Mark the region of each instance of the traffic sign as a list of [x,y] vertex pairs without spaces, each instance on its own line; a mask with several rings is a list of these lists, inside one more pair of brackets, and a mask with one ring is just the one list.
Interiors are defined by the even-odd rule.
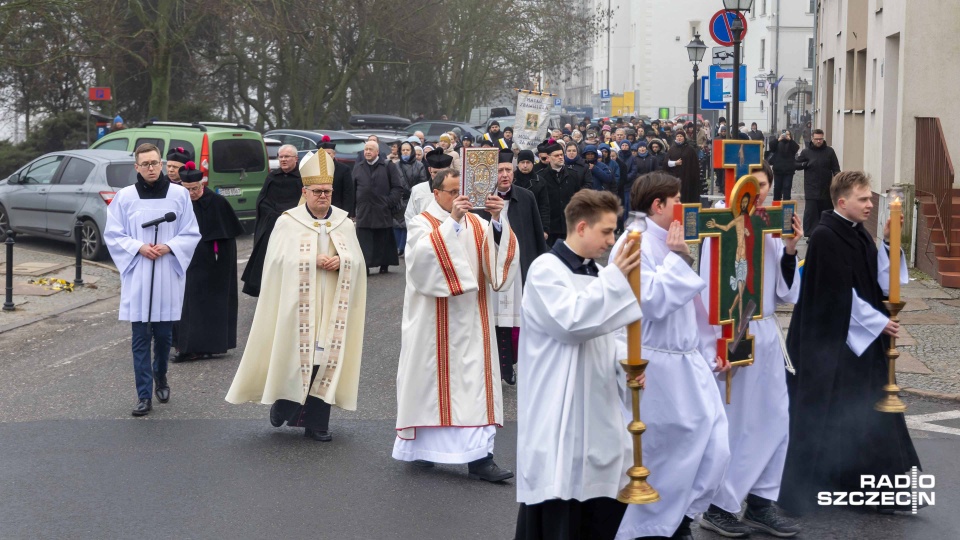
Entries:
[[712,47],[712,64],[720,66],[731,67],[734,65],[734,49],[731,45],[730,47]]
[[600,92],[600,96],[601,100],[611,99],[611,94],[609,89],[601,89]]
[[[732,68],[725,68],[718,66],[709,66],[710,90],[711,101],[728,103],[732,101],[733,77],[733,72]],[[740,65],[739,100],[746,103],[746,66]]]
[[721,110],[725,109],[726,105],[725,103],[721,101],[717,102],[711,101],[709,81],[709,76],[702,76],[700,82],[701,86],[700,91],[701,91],[700,98],[700,109],[705,110]]
[[710,35],[717,43],[723,46],[733,46],[733,34],[731,30],[731,26],[735,18],[739,18],[743,26],[743,38],[745,38],[747,31],[747,21],[742,12],[721,10],[716,13],[712,16],[709,26]]
[[91,87],[88,92],[88,96],[90,101],[104,101],[111,100],[111,87]]
[[560,107],[561,105],[562,107],[562,98],[555,98],[554,101],[554,106]]
[[669,119],[670,115],[670,109],[666,107],[660,107],[658,113],[658,118],[662,120],[666,120]]

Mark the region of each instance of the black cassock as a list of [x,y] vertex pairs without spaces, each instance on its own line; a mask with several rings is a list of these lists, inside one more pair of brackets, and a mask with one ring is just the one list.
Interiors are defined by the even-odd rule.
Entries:
[[204,194],[192,204],[201,235],[186,275],[185,290],[180,321],[174,325],[174,343],[181,354],[220,354],[236,347],[236,338],[238,298],[236,237],[243,233],[243,227],[226,199],[204,187]]
[[253,248],[246,267],[241,278],[244,282],[243,289],[244,293],[255,297],[259,296],[264,260],[270,235],[278,218],[286,211],[297,206],[302,195],[303,184],[298,169],[294,168],[290,173],[285,173],[280,169],[273,170],[266,179],[256,202],[256,220],[254,242]]
[[919,460],[908,432],[903,414],[884,413],[874,410],[874,405],[883,395],[882,387],[887,383],[888,365],[885,353],[890,341],[882,333],[858,358],[846,344],[852,305],[852,288],[859,297],[884,314],[889,314],[881,302],[886,298],[877,282],[877,248],[868,233],[831,211],[826,211],[810,238],[799,299],[795,307],[786,344],[797,374],[787,376],[790,410],[789,444],[779,499],[780,506],[793,513],[802,513],[817,507],[817,493],[821,491],[860,491],[860,475],[892,475],[908,473],[913,466],[919,467]]

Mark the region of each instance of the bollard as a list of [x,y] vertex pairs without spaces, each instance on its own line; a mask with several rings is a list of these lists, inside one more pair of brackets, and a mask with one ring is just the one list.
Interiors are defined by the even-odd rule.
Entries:
[[73,282],[74,287],[83,287],[82,270],[82,231],[83,225],[82,221],[78,219],[75,224],[75,233],[76,245],[75,256],[76,260],[75,262],[76,270],[74,284]]
[[13,251],[15,240],[14,241],[15,233],[11,230],[7,230],[6,249],[6,292],[5,301],[2,308],[3,311],[12,311],[16,309],[13,300]]

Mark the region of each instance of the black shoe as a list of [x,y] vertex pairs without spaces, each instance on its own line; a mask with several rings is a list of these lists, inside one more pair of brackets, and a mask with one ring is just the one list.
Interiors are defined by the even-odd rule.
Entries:
[[131,414],[138,417],[147,415],[152,409],[152,404],[150,399],[140,399],[136,407],[132,410]]
[[421,468],[431,468],[435,467],[435,463],[427,460],[418,459],[411,462],[414,466]]
[[712,531],[729,538],[743,538],[748,536],[753,530],[745,524],[740,522],[734,514],[712,506],[708,511],[704,513],[700,522],[700,528]]
[[492,456],[469,464],[469,479],[483,480],[490,482],[501,482],[514,477],[514,473],[509,470],[500,468],[493,460]]
[[324,442],[328,442],[332,441],[332,434],[328,431],[317,431],[307,428],[306,428],[304,433],[304,437],[312,439],[316,441]]
[[271,406],[269,415],[271,426],[278,428],[282,426],[285,420],[281,414],[280,407],[278,407],[276,402]]
[[782,538],[788,538],[797,535],[801,530],[798,524],[778,514],[776,507],[769,505],[756,507],[748,505],[742,519],[743,523],[774,536]]
[[167,403],[170,398],[170,389],[165,375],[155,377],[155,392],[159,402],[162,403]]
[[388,272],[388,266],[381,266],[379,272],[381,274],[387,274]]

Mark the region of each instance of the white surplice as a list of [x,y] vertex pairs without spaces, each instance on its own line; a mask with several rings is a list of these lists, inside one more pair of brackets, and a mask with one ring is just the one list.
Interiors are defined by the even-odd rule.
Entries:
[[582,501],[598,497],[615,498],[619,489],[627,483],[626,470],[632,463],[632,441],[627,431],[621,405],[625,391],[625,375],[619,363],[626,355],[625,340],[619,343],[615,336],[626,325],[639,319],[642,313],[628,282],[617,267],[612,265],[600,270],[598,277],[575,274],[555,254],[547,253],[537,258],[529,268],[521,311],[521,326],[518,360],[521,375],[518,384],[517,501],[533,505],[551,499],[574,499]]
[[422,182],[413,187],[406,207],[404,217],[407,224],[415,217],[421,213],[435,200],[431,186],[432,181]]
[[[406,283],[402,321],[402,337],[397,379],[398,413],[393,458],[406,461],[421,459],[443,463],[464,463],[484,457],[492,450],[495,427],[503,424],[502,398],[494,326],[494,292],[509,287],[520,271],[517,238],[507,226],[488,222],[473,214],[467,214],[459,224],[433,200],[424,212],[407,221],[408,234],[406,248]],[[501,230],[500,245],[496,244],[494,229],[498,225]]]
[[[785,251],[782,240],[766,233],[764,237],[762,319],[749,322],[749,332],[754,338],[754,361],[752,365],[733,369],[731,403],[725,405],[728,422],[731,460],[721,487],[712,501],[714,505],[734,514],[739,512],[741,503],[749,493],[770,500],[777,500],[786,454],[789,431],[788,395],[786,385],[785,348],[781,330],[775,313],[777,304],[798,302],[801,282],[799,268],[795,268],[790,287],[782,274],[780,260]],[[709,278],[712,265],[710,246],[714,239],[706,238],[701,251],[701,274],[707,286],[700,294],[705,305],[709,301],[712,284]],[[724,396],[726,391],[726,374],[721,374],[716,377],[720,396]],[[720,329],[716,328],[716,336],[720,337]],[[721,276],[721,285],[726,283]]]
[[[188,191],[181,186],[171,183],[164,199],[141,199],[134,184],[118,191],[108,207],[107,223],[103,234],[105,243],[121,276],[121,294],[119,319],[135,322],[147,322],[149,311],[151,321],[179,321],[181,314],[186,276],[195,248],[201,237]],[[142,228],[142,224],[164,216],[168,211],[176,214],[176,221],[160,223],[156,243],[168,245],[172,253],[160,257],[154,262],[139,254],[141,245],[154,243],[154,227]],[[151,275],[153,275],[153,302],[150,310]]]
[[[523,281],[517,278],[511,285],[493,293],[493,297],[495,300],[495,326],[505,328],[520,327],[520,313],[523,290]],[[500,215],[500,221],[503,226],[509,227],[508,210],[511,203],[511,199],[506,199]],[[520,247],[518,244],[516,257],[519,258],[519,253]]]
[[[643,463],[650,471],[649,483],[660,493],[661,501],[650,504],[628,506],[616,538],[622,540],[646,536],[671,536],[679,526],[684,515],[691,516],[706,510],[720,486],[730,458],[726,418],[714,375],[716,342],[699,294],[706,284],[680,256],[666,247],[666,231],[647,217],[647,228],[641,243],[642,335],[642,355],[649,363],[646,372],[646,387],[641,398],[641,419],[648,427],[643,435]],[[611,252],[615,254],[628,235],[623,235]]]

